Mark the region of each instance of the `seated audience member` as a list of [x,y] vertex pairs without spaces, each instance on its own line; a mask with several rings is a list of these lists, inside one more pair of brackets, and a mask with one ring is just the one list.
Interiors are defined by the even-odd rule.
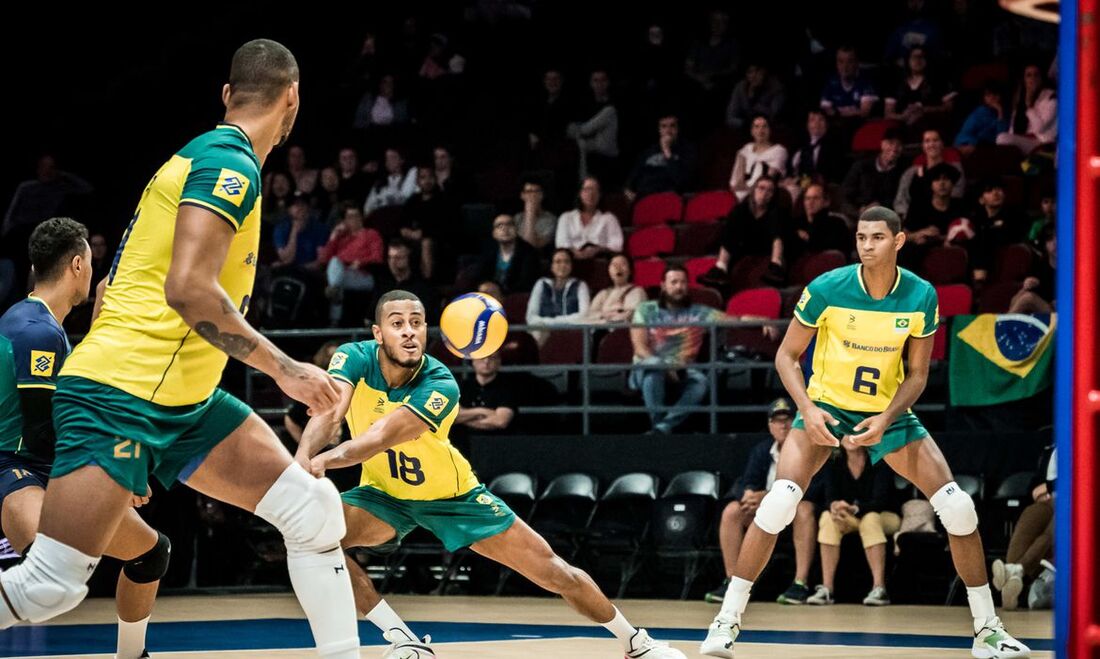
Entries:
[[414,251],[414,267],[427,279],[438,282],[451,282],[454,278],[461,233],[456,210],[450,198],[437,187],[433,166],[420,164],[415,170],[417,187],[415,192],[404,204],[401,209],[400,235],[405,240],[419,248]]
[[477,292],[488,296],[499,302],[503,302],[505,295],[501,287],[497,282],[491,280],[487,280],[480,283],[477,288]]
[[329,240],[329,228],[312,216],[308,199],[304,194],[296,194],[290,202],[287,218],[280,222],[275,228],[273,238],[278,257],[274,265],[278,267],[293,267],[315,271],[320,270],[319,251]]
[[968,114],[955,138],[954,145],[964,154],[973,152],[976,146],[994,145],[999,134],[1007,131],[1009,127],[1008,117],[1004,106],[1004,93],[999,83],[991,80],[983,86],[982,103]]
[[1052,603],[1054,574],[1053,559],[1054,527],[1054,489],[1056,477],[1056,452],[1050,446],[1044,452],[1037,470],[1031,482],[1031,492],[1032,502],[1021,513],[1017,521],[1008,546],[1006,558],[993,561],[991,585],[1001,593],[1002,609],[1015,610],[1019,605],[1019,597],[1023,590],[1025,579],[1032,580],[1028,598],[1028,606],[1032,609],[1049,609]]
[[627,198],[632,201],[650,194],[669,191],[684,193],[695,189],[696,154],[693,145],[679,139],[679,119],[673,114],[667,114],[659,119],[658,124],[659,139],[657,144],[651,146],[641,153],[627,179],[625,193]]
[[945,164],[954,168],[958,173],[953,186],[953,196],[958,199],[962,199],[965,188],[965,176],[960,162],[947,162],[944,143],[938,130],[928,129],[923,132],[922,141],[922,154],[917,157],[912,165],[902,174],[892,208],[904,219],[911,209],[924,203],[929,199],[931,192],[931,181],[927,173],[939,165]]
[[1005,192],[1003,184],[999,179],[991,179],[984,182],[977,207],[970,217],[974,235],[966,245],[969,252],[975,282],[984,281],[1000,249],[1009,245],[1026,242],[1029,221],[1022,212],[1005,204]]
[[590,96],[580,105],[576,120],[566,127],[567,136],[575,140],[580,156],[580,177],[596,176],[606,179],[612,178],[619,153],[618,137],[619,129],[619,114],[610,94],[610,80],[606,70],[596,69],[590,75]]
[[[829,131],[827,118],[821,109],[808,110],[806,125],[806,139],[792,154],[788,175],[793,181],[793,185],[786,182],[788,189],[804,190],[811,182],[837,182],[842,178],[844,171],[845,149]],[[792,193],[792,197],[798,196]]]
[[738,45],[729,33],[730,14],[722,9],[715,9],[708,14],[707,35],[694,41],[689,48],[685,59],[684,74],[705,92],[711,92],[717,88],[722,88],[726,82],[732,80],[739,58]]
[[764,115],[758,115],[752,118],[751,126],[752,140],[741,148],[737,153],[730,180],[730,189],[740,201],[746,197],[756,181],[762,178],[781,179],[786,173],[788,154],[786,149],[783,145],[771,143],[771,132],[769,120]]
[[519,238],[536,249],[540,251],[552,244],[556,233],[558,219],[555,215],[544,208],[544,190],[542,184],[533,180],[528,180],[523,183],[521,194],[521,199],[523,203],[523,210],[515,214],[514,218]]
[[[723,509],[719,529],[719,538],[726,577],[720,586],[706,594],[705,601],[713,603],[722,603],[735,570],[745,532],[754,519],[761,500],[774,484],[780,450],[791,430],[795,409],[787,399],[779,398],[770,404],[768,410],[768,429],[773,441],[759,443],[752,449],[743,473],[739,479],[740,494]],[[807,494],[798,504],[792,526],[796,567],[794,579],[790,587],[778,597],[778,602],[784,604],[802,604],[809,595],[808,580],[813,561],[817,529],[814,502],[820,481],[815,476]]]
[[460,408],[454,423],[478,434],[500,433],[507,430],[515,418],[517,409],[519,405],[517,387],[510,375],[500,373],[501,357],[499,351],[487,357],[472,359],[474,374],[466,379],[461,387]]
[[899,131],[889,128],[881,139],[879,154],[854,162],[841,184],[844,197],[843,213],[856,218],[864,209],[875,205],[890,206],[896,197],[899,184],[903,171],[900,161],[902,150],[902,141]]
[[563,77],[561,71],[555,68],[548,68],[543,74],[541,91],[525,116],[529,117],[528,132],[529,147],[533,150],[540,148],[553,149],[563,141],[572,110],[563,91]]
[[1022,78],[1015,91],[1008,130],[999,134],[996,139],[997,144],[1015,145],[1026,155],[1040,145],[1057,142],[1058,116],[1056,93],[1045,78],[1039,66],[1033,64],[1025,67]]
[[770,121],[775,121],[785,102],[785,90],[783,84],[768,71],[766,65],[758,62],[749,64],[745,72],[745,77],[734,86],[726,111],[726,125],[732,128],[740,129],[751,124],[753,117],[763,115]]
[[290,204],[294,196],[294,190],[291,178],[288,174],[280,171],[270,172],[265,176],[263,188],[264,193],[261,204],[261,221],[268,226],[281,222],[286,218]]
[[299,145],[290,146],[287,152],[287,170],[294,181],[296,190],[308,195],[312,194],[317,186],[319,174],[317,169],[308,167],[304,148]]
[[330,321],[334,326],[340,323],[343,317],[343,294],[344,290],[359,291],[372,291],[375,283],[370,266],[383,263],[383,239],[376,230],[364,226],[362,211],[350,203],[345,205],[342,222],[333,229],[328,242],[319,251],[319,259],[326,267],[327,288],[326,294],[330,300]]
[[339,198],[344,201],[351,201],[360,206],[364,204],[371,187],[370,180],[360,167],[358,151],[351,147],[345,147],[340,149],[338,156],[339,184]]
[[853,117],[868,118],[878,97],[868,76],[861,72],[858,58],[855,49],[850,46],[841,46],[836,53],[836,71],[827,80],[822,91],[820,105],[827,115],[846,118]]
[[363,95],[357,108],[353,122],[353,126],[358,129],[363,129],[407,124],[411,120],[407,100],[396,95],[396,77],[391,74],[385,74],[378,79],[377,87]]
[[623,234],[618,219],[611,213],[604,211],[601,207],[600,183],[594,178],[588,177],[582,181],[575,208],[562,214],[559,218],[556,231],[555,246],[559,249],[567,249],[575,259],[589,259],[608,252],[620,252],[623,247]]
[[[696,360],[707,330],[703,327],[649,327],[653,325],[678,322],[695,323],[715,322],[726,318],[725,314],[708,306],[691,303],[687,272],[681,265],[669,265],[664,273],[659,300],[643,301],[636,309],[631,322],[642,327],[632,327],[630,331],[636,368],[629,373],[632,388],[640,390],[653,425],[651,433],[669,434],[681,425],[692,413],[688,408],[701,404],[708,391],[708,377],[703,371],[690,367]],[[679,397],[671,404],[665,396],[669,385],[679,389]]]
[[775,198],[776,183],[771,178],[760,178],[754,184],[751,196],[746,203],[738,204],[723,222],[720,251],[716,267],[728,273],[740,258],[747,256],[768,256],[776,268],[783,268],[785,264],[783,235],[788,231],[789,219],[778,207]]
[[453,204],[461,204],[469,201],[473,194],[473,184],[461,169],[456,167],[454,155],[448,146],[438,145],[432,150],[435,177],[437,188],[450,198]]
[[848,440],[841,442],[844,450],[826,465],[825,492],[826,511],[821,514],[818,525],[818,542],[820,547],[823,584],[817,586],[813,595],[806,600],[807,604],[832,605],[842,537],[852,532],[859,532],[873,580],[872,589],[862,601],[865,606],[883,606],[891,603],[885,586],[886,548],[887,537],[900,529],[900,517],[890,510],[893,474],[885,463],[872,464],[867,449]]
[[[339,188],[340,184],[339,173],[335,167],[329,166],[321,169],[319,173],[318,184],[312,196],[312,205],[321,221],[330,226],[335,226],[341,219],[343,201],[340,196]],[[362,203],[354,204],[361,209]]]
[[485,250],[479,259],[476,276],[478,280],[491,280],[496,282],[506,294],[521,292],[530,292],[539,277],[541,266],[537,250],[522,240],[518,239],[515,221],[511,215],[501,214],[494,219],[492,231],[493,245]]
[[405,160],[400,151],[395,148],[389,148],[385,150],[384,163],[385,172],[371,189],[364,206],[364,211],[366,215],[379,208],[404,204],[417,190],[417,174],[414,168],[406,169]]
[[629,322],[632,318],[636,307],[648,298],[645,289],[632,283],[633,270],[632,263],[626,255],[616,254],[608,262],[608,272],[611,282],[610,286],[598,292],[589,307],[586,320],[593,324]]
[[795,215],[784,241],[784,254],[790,263],[805,255],[814,254],[829,250],[836,250],[848,257],[854,249],[854,236],[846,218],[829,210],[830,201],[823,185],[815,183],[807,187],[802,197],[803,213]]
[[1041,256],[1035,260],[1031,274],[1024,281],[1021,289],[1014,297],[1009,308],[1009,313],[1052,313],[1056,306],[1056,287],[1057,244],[1054,224],[1048,224],[1042,231],[1039,239],[1043,247]]
[[[387,247],[386,270],[380,273],[376,280],[373,298],[366,311],[372,316],[378,299],[384,294],[393,290],[404,290],[415,294],[422,302],[425,309],[426,319],[429,325],[435,325],[438,321],[440,310],[440,300],[438,290],[424,279],[412,266],[412,247],[404,240],[398,238],[391,241]],[[366,324],[369,327],[374,318],[365,318]]]
[[931,185],[931,198],[910,210],[904,221],[906,241],[899,255],[899,260],[903,266],[917,271],[929,249],[945,242],[953,225],[969,223],[960,201],[955,199],[953,193],[954,187],[960,176],[959,170],[947,163],[942,163],[928,169],[923,176]]
[[[526,324],[536,326],[546,326],[560,324],[581,323],[585,317],[590,303],[590,293],[586,283],[572,276],[573,260],[570,250],[559,248],[554,252],[551,264],[551,276],[539,279],[533,287],[526,312]],[[549,332],[536,330],[530,332],[541,346],[549,337]]]
[[[283,417],[283,426],[296,444],[301,441],[302,433],[310,418],[307,405],[293,399]],[[323,369],[327,369],[334,353],[343,342],[338,340],[330,340],[323,344],[315,354],[312,360],[313,364]],[[342,424],[344,434],[347,435],[346,425]],[[338,438],[333,438],[334,445]]]
[[945,118],[952,110],[957,94],[946,81],[938,79],[930,73],[925,48],[915,47],[908,52],[904,73],[895,90],[885,98],[884,109],[884,118],[900,121],[911,126],[925,119]]

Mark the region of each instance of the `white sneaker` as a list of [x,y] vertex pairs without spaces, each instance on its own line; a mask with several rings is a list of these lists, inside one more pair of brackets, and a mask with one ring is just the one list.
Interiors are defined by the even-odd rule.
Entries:
[[1023,566],[1015,563],[1006,563],[998,558],[992,565],[992,586],[1002,593],[1002,607],[1005,611],[1018,609],[1019,597],[1023,589]]
[[704,655],[726,659],[734,659],[734,643],[740,632],[740,623],[731,619],[725,619],[720,616],[715,618],[709,628],[707,636],[700,646],[700,653]]
[[811,605],[832,605],[834,602],[831,592],[828,588],[823,585],[816,586],[814,594],[807,598],[806,604]]
[[890,604],[890,600],[887,591],[884,587],[878,586],[880,587],[873,587],[867,596],[863,599],[862,603],[867,606],[885,606]]
[[1031,657],[1030,649],[1024,644],[1014,638],[1006,632],[1002,623],[998,617],[993,617],[986,620],[985,624],[975,634],[972,649],[972,656],[978,659],[1006,659]]
[[383,634],[383,638],[393,644],[383,655],[381,659],[434,659],[436,655],[430,646],[431,636],[426,636],[421,640],[414,637],[410,637],[400,629],[391,629]]
[[638,629],[630,641],[630,648],[625,655],[625,659],[636,659],[644,657],[646,659],[687,659],[681,651],[671,647],[665,642],[658,641],[652,638],[645,629]]

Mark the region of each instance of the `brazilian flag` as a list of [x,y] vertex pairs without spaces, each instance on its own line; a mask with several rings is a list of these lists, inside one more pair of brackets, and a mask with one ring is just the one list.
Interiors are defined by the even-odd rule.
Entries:
[[1053,338],[1056,325],[1056,314],[1029,315],[1023,314],[983,314],[954,316],[949,364],[950,397],[952,406],[982,406],[999,404],[1028,398],[1050,387],[1052,382]]

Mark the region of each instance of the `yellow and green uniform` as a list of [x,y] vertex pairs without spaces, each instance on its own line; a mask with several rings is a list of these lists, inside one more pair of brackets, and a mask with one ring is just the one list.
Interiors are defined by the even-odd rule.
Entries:
[[343,344],[333,355],[329,368],[330,375],[354,388],[346,418],[352,437],[359,437],[376,421],[400,408],[406,409],[425,423],[425,430],[420,436],[374,456],[363,463],[360,486],[342,494],[345,503],[366,510],[394,528],[401,539],[417,526],[423,526],[440,538],[451,552],[502,532],[513,524],[514,514],[506,505],[480,484],[469,463],[449,441],[449,431],[458,413],[459,389],[452,373],[435,358],[425,355],[407,382],[393,389],[384,379],[379,361],[380,346],[375,340]]
[[[807,393],[818,406],[830,412],[841,424],[830,429],[837,438],[852,434],[853,427],[864,419],[886,410],[904,379],[903,349],[908,338],[929,338],[935,333],[939,323],[937,295],[933,286],[908,270],[898,267],[894,286],[884,299],[875,300],[867,291],[862,274],[862,265],[852,265],[833,270],[816,278],[805,288],[794,312],[796,319],[805,326],[818,329]],[[884,434],[882,442],[868,448],[874,462],[910,442],[926,438],[928,434],[914,414],[908,411],[896,418]],[[793,428],[805,428],[801,415],[796,415]]]
[[211,222],[224,221],[235,233],[219,278],[220,285],[243,313],[247,308],[255,277],[260,233],[260,163],[245,132],[233,125],[222,124],[191,141],[159,168],[146,187],[125,232],[111,268],[100,314],[85,339],[74,349],[61,372],[54,401],[54,415],[58,438],[54,478],[87,464],[97,464],[122,485],[144,495],[150,468],[166,486],[178,478],[185,479],[214,445],[239,426],[250,411],[241,402],[217,388],[228,356],[201,338],[165,301],[164,284],[171,264],[176,218],[181,206],[196,206],[212,213]]

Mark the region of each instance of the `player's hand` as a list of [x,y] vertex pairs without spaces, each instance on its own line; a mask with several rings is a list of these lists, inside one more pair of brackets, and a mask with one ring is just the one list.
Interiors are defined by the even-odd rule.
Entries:
[[276,383],[283,392],[293,399],[307,405],[309,416],[318,416],[331,410],[339,401],[339,393],[332,377],[324,370],[312,364],[289,360],[280,367]]
[[308,473],[312,473],[312,464],[311,466],[312,459],[305,453],[299,451],[294,454],[294,460]]
[[138,508],[148,503],[151,497],[151,488],[147,487],[146,494],[142,496],[136,494],[132,494],[131,499],[131,504],[133,508]]
[[324,478],[327,467],[327,462],[323,454],[314,457],[310,462],[310,466],[306,469],[316,478]]
[[834,418],[828,411],[814,405],[803,413],[804,424],[807,434],[812,442],[819,445],[833,447],[840,447],[840,442],[831,434],[829,427],[839,426],[839,421]]
[[889,424],[889,420],[883,415],[879,414],[864,419],[853,428],[854,432],[847,437],[851,443],[858,446],[870,446],[881,442],[883,435]]

